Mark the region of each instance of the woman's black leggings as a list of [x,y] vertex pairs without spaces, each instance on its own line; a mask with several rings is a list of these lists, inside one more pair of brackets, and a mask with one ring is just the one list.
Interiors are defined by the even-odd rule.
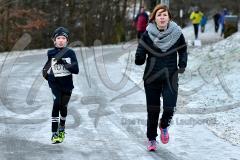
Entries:
[[65,126],[65,124],[67,113],[67,106],[69,102],[71,95],[72,91],[61,91],[60,89],[56,88],[50,88],[52,89],[53,97],[54,103],[53,101],[52,116],[52,132],[57,132],[59,123],[59,112],[61,116],[60,119],[60,124],[61,126]]
[[149,140],[153,140],[156,139],[157,135],[158,122],[160,111],[160,98],[162,95],[163,101],[163,113],[160,122],[159,126],[162,128],[165,128],[169,126],[175,110],[177,100],[178,88],[178,79],[176,76],[175,78],[171,78],[154,82],[149,84],[144,83],[146,97],[147,105],[147,138],[148,136]]

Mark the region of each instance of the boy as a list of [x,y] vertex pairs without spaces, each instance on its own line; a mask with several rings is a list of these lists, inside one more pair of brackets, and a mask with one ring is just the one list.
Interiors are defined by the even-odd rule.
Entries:
[[[45,65],[43,69],[43,77],[47,80],[53,94],[53,98],[52,121],[52,137],[51,139],[53,143],[60,143],[64,141],[65,135],[65,124],[67,113],[67,106],[71,96],[72,90],[74,87],[73,85],[72,74],[78,74],[79,70],[77,59],[74,51],[66,47],[69,41],[69,31],[63,27],[58,27],[54,32],[52,36],[53,41],[55,46],[53,49],[48,50],[47,54],[48,56],[48,60]],[[59,119],[59,112],[60,114],[60,122]]]

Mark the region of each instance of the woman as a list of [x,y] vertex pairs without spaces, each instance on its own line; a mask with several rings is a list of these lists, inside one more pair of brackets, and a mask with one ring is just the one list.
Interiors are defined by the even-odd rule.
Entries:
[[[160,130],[161,134],[160,138],[163,144],[167,144],[169,140],[168,127],[169,126],[176,106],[178,89],[178,73],[183,73],[187,65],[187,48],[185,40],[180,27],[176,23],[172,21],[172,17],[170,12],[167,6],[163,5],[157,5],[154,9],[151,15],[146,31],[143,35],[139,42],[135,57],[135,64],[140,65],[144,64],[146,60],[146,65],[143,77],[146,97],[147,107],[147,129],[148,145],[147,147],[149,151],[156,151],[156,142],[158,123],[159,116],[160,110],[160,95],[163,99],[163,113],[159,125]],[[177,63],[177,54],[179,56],[179,60]]]

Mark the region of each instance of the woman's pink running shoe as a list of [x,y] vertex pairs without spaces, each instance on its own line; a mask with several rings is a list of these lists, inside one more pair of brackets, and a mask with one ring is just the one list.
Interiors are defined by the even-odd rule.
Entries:
[[157,147],[156,142],[157,144],[156,140],[150,140],[152,141],[148,141],[148,143],[147,147],[148,151],[156,151]]
[[164,128],[160,128],[161,133],[160,138],[163,144],[167,144],[169,140],[169,134],[167,128],[163,129]]

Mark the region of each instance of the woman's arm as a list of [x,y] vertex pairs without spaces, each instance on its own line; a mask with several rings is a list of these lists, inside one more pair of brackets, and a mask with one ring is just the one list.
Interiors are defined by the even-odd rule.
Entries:
[[135,64],[138,65],[143,65],[145,63],[146,57],[146,53],[147,51],[141,43],[143,42],[144,43],[141,38],[137,48],[135,56]]
[[178,67],[181,68],[186,68],[187,64],[188,55],[187,52],[187,45],[185,41],[185,39],[183,35],[184,34],[182,34],[179,39],[179,43],[178,47],[179,47],[178,51],[179,59]]

